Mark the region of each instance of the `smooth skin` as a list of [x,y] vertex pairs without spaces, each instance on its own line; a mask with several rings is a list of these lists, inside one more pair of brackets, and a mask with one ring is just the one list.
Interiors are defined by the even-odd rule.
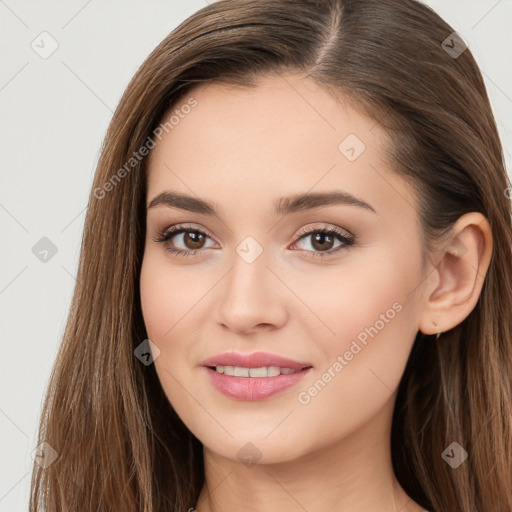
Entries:
[[[193,96],[198,103],[152,150],[148,164],[147,204],[165,189],[212,202],[218,215],[193,212],[162,204],[148,209],[146,242],[140,279],[142,306],[148,337],[161,351],[154,364],[165,394],[187,427],[204,445],[206,481],[198,501],[189,505],[199,512],[242,510],[249,512],[323,512],[328,509],[349,512],[413,512],[425,510],[408,497],[396,479],[391,466],[390,429],[397,388],[418,330],[428,334],[446,331],[463,321],[476,305],[492,253],[492,235],[487,219],[477,212],[465,215],[455,224],[449,238],[428,254],[424,250],[415,194],[405,181],[387,166],[382,147],[386,135],[378,124],[342,100],[325,92],[308,77],[288,74],[263,77],[255,89],[213,84],[196,86],[181,104]],[[206,358],[228,351],[247,353],[264,351],[312,364],[315,370],[300,384],[261,401],[234,400],[219,393],[210,383],[202,363]],[[274,203],[284,196],[341,190],[369,204],[373,210],[352,204],[333,204],[282,215],[273,214]],[[299,392],[307,392],[366,329],[375,325],[395,303],[395,313],[345,366],[305,404],[298,401]],[[299,240],[302,230],[334,228],[355,236],[355,244],[347,246],[335,236],[315,242],[317,232]],[[236,248],[250,235],[264,251],[251,264],[240,256]],[[351,133],[364,143],[365,150],[352,162],[338,146]],[[191,229],[164,242],[155,241],[159,233],[174,225],[185,223]],[[166,246],[186,251],[199,250],[193,257],[167,252]],[[248,451],[256,464],[248,464],[240,456]],[[202,238],[193,237],[194,228],[207,234]],[[332,253],[320,259],[319,254],[332,249]]]

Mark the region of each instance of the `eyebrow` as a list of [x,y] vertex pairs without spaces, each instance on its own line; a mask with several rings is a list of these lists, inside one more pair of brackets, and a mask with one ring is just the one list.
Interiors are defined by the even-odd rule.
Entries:
[[[376,213],[376,210],[368,203],[344,191],[335,190],[335,191],[316,193],[305,193],[281,198],[274,202],[274,211],[276,215],[284,215],[307,210],[323,206],[336,205],[344,205],[360,207]],[[148,209],[158,206],[163,205],[168,207],[181,209],[201,214],[213,216],[218,216],[215,206],[212,203],[196,197],[168,190],[164,190],[152,199],[147,208]]]

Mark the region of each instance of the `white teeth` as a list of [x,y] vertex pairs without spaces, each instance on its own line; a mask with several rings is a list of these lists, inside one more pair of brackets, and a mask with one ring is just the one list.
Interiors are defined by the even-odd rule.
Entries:
[[234,370],[234,376],[239,377],[249,377],[249,370],[248,368],[240,367],[235,367]]
[[266,367],[261,367],[259,368],[250,368],[249,371],[249,376],[252,377],[266,377],[268,376],[267,369]]
[[278,367],[268,367],[267,370],[267,376],[271,377],[272,376],[276,376],[280,375],[280,368]]
[[296,370],[290,368],[268,367],[250,368],[235,366],[219,366],[214,367],[218,373],[223,373],[229,376],[244,377],[271,377],[296,373]]

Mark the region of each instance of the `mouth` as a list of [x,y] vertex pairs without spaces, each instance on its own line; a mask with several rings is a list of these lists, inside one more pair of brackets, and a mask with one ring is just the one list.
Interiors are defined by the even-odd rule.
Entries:
[[295,386],[314,370],[313,365],[309,363],[303,363],[276,355],[260,352],[245,355],[233,352],[228,352],[209,359],[202,363],[209,381],[218,392],[231,399],[246,401],[257,401],[266,399],[283,392]]

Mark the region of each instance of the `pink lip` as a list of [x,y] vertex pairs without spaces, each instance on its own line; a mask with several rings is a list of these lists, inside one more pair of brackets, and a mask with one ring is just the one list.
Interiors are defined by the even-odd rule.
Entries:
[[[218,355],[204,361],[203,365],[213,386],[220,392],[228,397],[240,400],[252,401],[265,399],[298,384],[313,369],[311,363],[302,363],[268,353],[259,352],[246,355],[231,352]],[[257,378],[228,376],[217,372],[209,367],[219,366],[240,366],[248,368],[253,368],[275,366],[282,368],[291,368],[297,370],[296,373],[271,377],[261,377]]]
[[299,370],[312,366],[308,361],[303,363],[279,356],[274,354],[263,352],[256,352],[246,355],[234,352],[227,352],[210,358],[204,361],[201,365],[209,367],[221,365],[222,366],[240,366],[249,368],[253,368],[274,366],[282,368],[289,368]]

